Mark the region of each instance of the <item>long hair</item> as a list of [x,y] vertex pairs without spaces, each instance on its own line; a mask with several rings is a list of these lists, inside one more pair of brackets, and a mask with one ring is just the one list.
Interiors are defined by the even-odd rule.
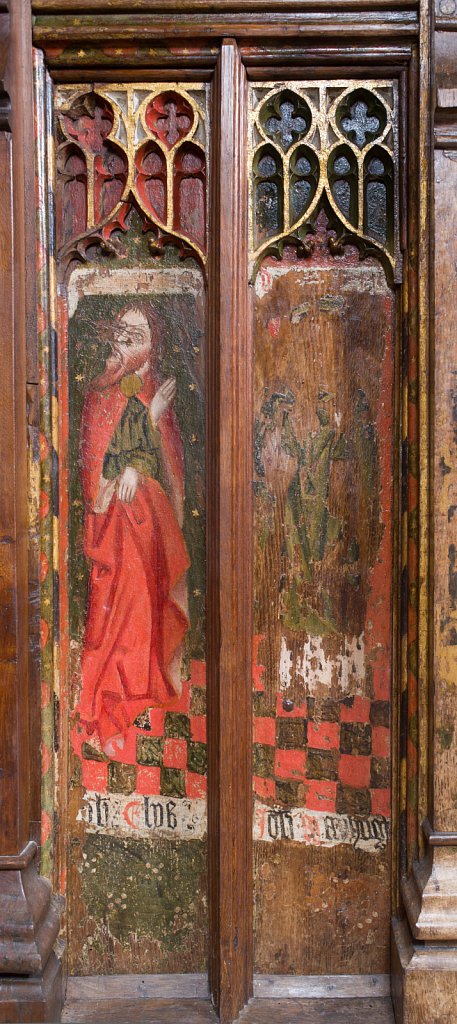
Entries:
[[102,328],[103,339],[112,347],[112,351],[106,362],[105,367],[101,374],[93,379],[90,386],[98,390],[103,389],[118,382],[127,372],[135,372],[145,361],[144,354],[134,354],[130,365],[125,363],[113,349],[113,338],[118,324],[126,313],[134,311],[144,318],[148,326],[150,339],[147,356],[154,376],[157,368],[157,360],[161,334],[159,321],[150,303],[139,301],[131,302],[122,307],[113,320],[103,323]]

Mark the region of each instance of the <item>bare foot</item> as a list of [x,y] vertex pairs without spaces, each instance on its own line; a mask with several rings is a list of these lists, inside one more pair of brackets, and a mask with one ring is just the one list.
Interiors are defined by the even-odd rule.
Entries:
[[125,741],[122,734],[117,734],[108,740],[103,749],[105,754],[110,757],[115,757],[117,752],[121,751],[123,749]]

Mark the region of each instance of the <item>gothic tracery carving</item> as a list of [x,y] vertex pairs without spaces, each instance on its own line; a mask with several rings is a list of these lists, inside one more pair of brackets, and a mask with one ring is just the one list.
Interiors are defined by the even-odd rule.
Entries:
[[113,254],[122,254],[117,235],[126,229],[126,220],[133,206],[139,211],[146,229],[152,232],[151,247],[154,252],[173,238],[183,254],[192,253],[204,264],[206,245],[206,86],[195,84],[187,93],[180,87],[129,85],[92,88],[60,87],[57,94],[57,194],[60,205],[58,248],[62,257],[65,248],[68,259],[86,259],[87,250],[96,244]]
[[400,261],[396,213],[398,191],[398,149],[397,94],[393,82],[368,82],[362,87],[358,82],[260,83],[251,89],[250,138],[252,169],[251,192],[251,271],[267,254],[280,256],[285,243],[293,243],[304,252],[312,250],[316,219],[321,209],[325,208],[330,230],[329,245],[333,253],[350,241],[364,254],[377,254],[393,278],[400,279]]

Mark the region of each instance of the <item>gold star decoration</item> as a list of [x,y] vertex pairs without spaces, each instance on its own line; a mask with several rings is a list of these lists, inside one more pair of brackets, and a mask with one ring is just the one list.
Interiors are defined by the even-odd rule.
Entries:
[[193,591],[193,596],[197,597],[201,596],[201,592],[200,588],[195,588]]
[[198,509],[192,509],[192,515],[194,518],[198,518],[200,515],[200,513]]
[[195,383],[191,383],[190,385],[189,383],[189,390],[194,391],[196,390],[196,386]]

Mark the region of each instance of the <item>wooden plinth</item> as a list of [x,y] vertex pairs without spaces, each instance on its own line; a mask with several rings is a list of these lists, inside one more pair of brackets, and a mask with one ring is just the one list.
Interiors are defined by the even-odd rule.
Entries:
[[0,1024],[48,1024],[53,1024],[61,1020],[62,1000],[62,971],[60,962],[52,952],[42,974],[26,976],[11,975],[3,977],[0,982]]
[[392,992],[396,1024],[450,1024],[455,1020],[457,1003],[457,946],[443,945],[413,942],[408,924],[406,920],[393,922],[392,961]]
[[19,1022],[52,1022],[60,1020],[62,1001],[61,966],[53,950],[59,932],[60,918],[59,902],[52,896],[50,883],[38,874],[36,858],[37,848],[35,842],[30,842],[18,856],[0,856],[0,1024]]

